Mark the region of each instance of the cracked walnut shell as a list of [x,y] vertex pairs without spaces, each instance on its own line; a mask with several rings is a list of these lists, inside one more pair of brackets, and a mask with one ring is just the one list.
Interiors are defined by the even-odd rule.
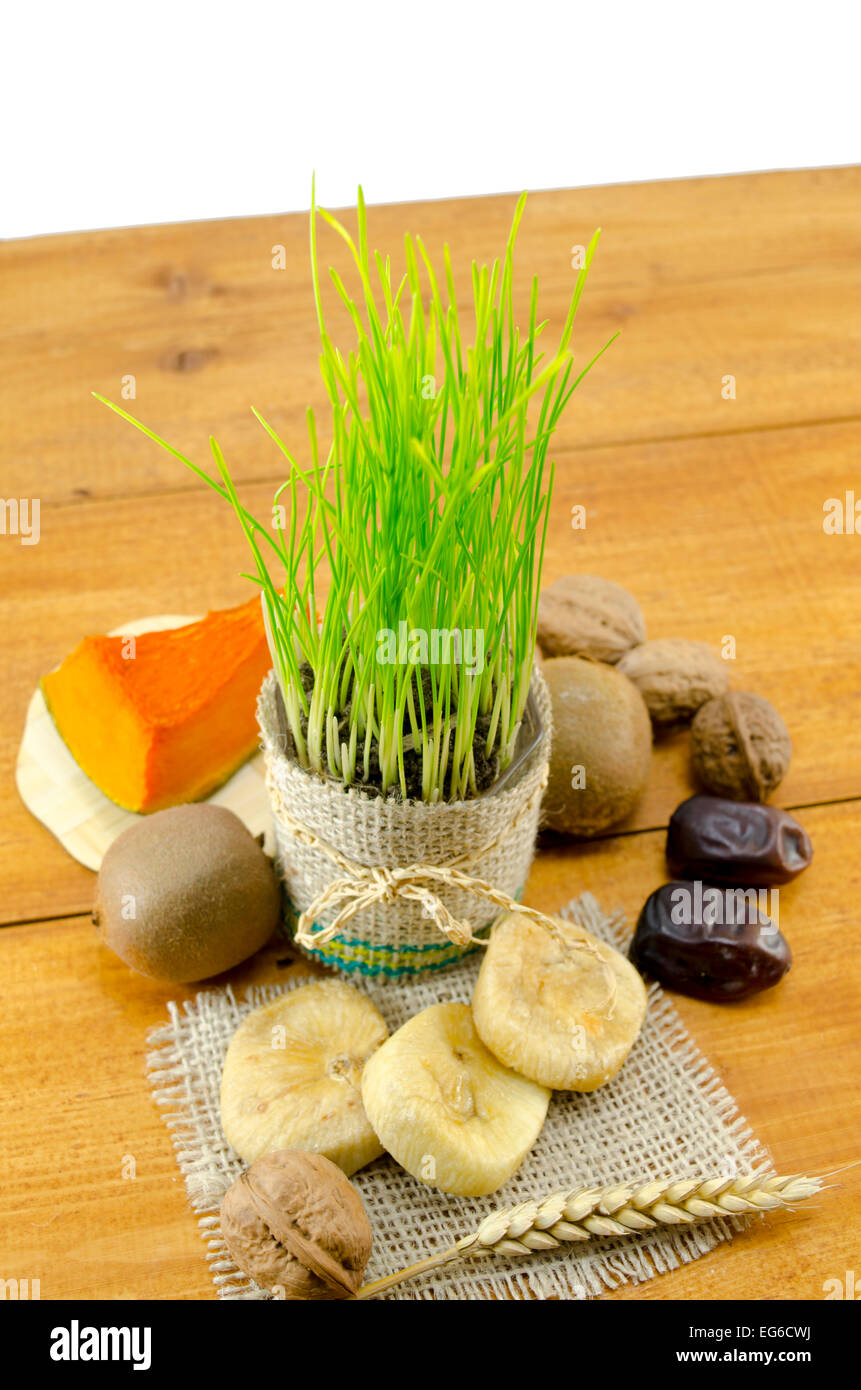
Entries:
[[764,801],[785,776],[791,757],[791,740],[783,720],[776,709],[762,696],[745,692],[729,692],[703,705],[695,717],[691,731],[691,754],[694,771],[704,787],[715,795],[737,800]]
[[260,1158],[231,1185],[221,1204],[221,1228],[229,1252],[240,1269],[262,1287],[287,1300],[334,1300],[352,1297],[360,1287],[371,1252],[374,1237],[358,1191],[335,1164],[320,1154],[286,1150]]

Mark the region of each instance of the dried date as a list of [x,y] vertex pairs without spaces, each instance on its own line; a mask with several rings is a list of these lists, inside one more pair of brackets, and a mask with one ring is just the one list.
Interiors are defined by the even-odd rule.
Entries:
[[765,886],[789,882],[811,863],[813,846],[802,826],[786,812],[765,803],[740,802],[708,795],[695,795],[682,802],[671,818],[668,831],[666,854],[671,872],[677,877],[751,886]]
[[629,953],[632,963],[642,972],[660,980],[668,989],[713,1002],[736,1002],[776,985],[791,967],[791,947],[763,908],[764,891],[704,884],[698,880],[669,882],[650,895],[642,910]]

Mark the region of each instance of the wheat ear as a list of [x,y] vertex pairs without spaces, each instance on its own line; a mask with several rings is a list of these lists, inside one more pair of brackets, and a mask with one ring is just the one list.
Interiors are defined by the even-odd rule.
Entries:
[[690,1225],[719,1217],[738,1216],[791,1207],[821,1191],[825,1179],[800,1175],[766,1177],[761,1174],[743,1177],[701,1177],[594,1188],[578,1188],[556,1192],[539,1201],[530,1200],[487,1216],[475,1231],[442,1252],[362,1287],[354,1297],[366,1300],[412,1277],[469,1255],[496,1254],[515,1256],[554,1249],[566,1242],[623,1236],[662,1226]]

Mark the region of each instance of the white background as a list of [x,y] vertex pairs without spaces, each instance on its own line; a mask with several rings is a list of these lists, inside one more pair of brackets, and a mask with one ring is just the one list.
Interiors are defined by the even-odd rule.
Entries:
[[1,235],[7,237],[111,226],[307,209],[312,168],[317,170],[319,199],[331,207],[353,203],[361,180],[369,203],[858,161],[860,116],[857,0],[819,0],[811,4],[686,0],[591,0],[524,0],[481,5],[473,0],[357,0],[296,6],[287,0],[54,2],[21,1],[3,25]]

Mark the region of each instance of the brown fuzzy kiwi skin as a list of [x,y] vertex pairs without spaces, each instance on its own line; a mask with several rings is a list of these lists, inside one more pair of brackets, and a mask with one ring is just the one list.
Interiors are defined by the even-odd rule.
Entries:
[[[644,697],[632,682],[612,666],[583,657],[563,657],[544,661],[543,673],[551,694],[553,727],[549,780],[542,805],[542,821],[548,828],[563,834],[586,838],[601,834],[630,815],[647,784],[652,755],[652,727]],[[585,788],[572,788],[572,767],[581,765],[585,768]]]
[[197,981],[226,971],[255,953],[269,940],[278,925],[281,903],[280,887],[270,859],[237,816],[227,809],[207,803],[193,803],[155,813],[130,825],[109,847],[101,863],[93,919],[103,942],[132,968],[150,977],[177,983]]

